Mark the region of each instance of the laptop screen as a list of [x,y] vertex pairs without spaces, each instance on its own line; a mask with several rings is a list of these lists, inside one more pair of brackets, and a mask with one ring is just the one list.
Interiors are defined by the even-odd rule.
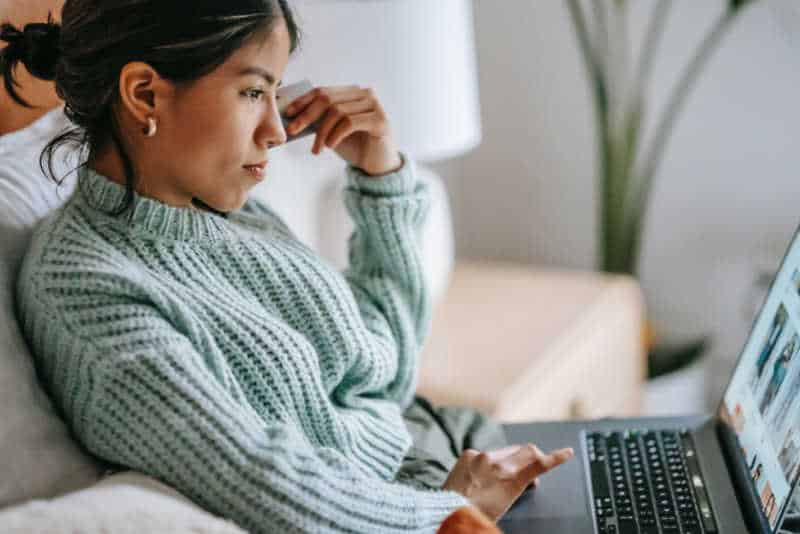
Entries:
[[765,515],[773,531],[789,500],[800,470],[800,240],[797,233],[771,286],[721,403],[720,415],[736,433]]

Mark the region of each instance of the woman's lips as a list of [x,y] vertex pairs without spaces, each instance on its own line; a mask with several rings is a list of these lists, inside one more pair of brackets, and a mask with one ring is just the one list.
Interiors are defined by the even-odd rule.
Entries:
[[243,166],[249,173],[258,178],[264,177],[267,165],[266,161],[258,164],[252,165],[247,165]]

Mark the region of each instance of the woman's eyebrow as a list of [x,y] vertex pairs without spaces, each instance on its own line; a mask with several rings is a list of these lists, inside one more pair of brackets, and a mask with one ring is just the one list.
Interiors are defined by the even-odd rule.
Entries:
[[[270,85],[275,84],[275,76],[266,70],[255,66],[243,68],[239,73],[239,76],[253,75],[254,74],[263,77]],[[282,86],[282,80],[278,82],[277,87]]]

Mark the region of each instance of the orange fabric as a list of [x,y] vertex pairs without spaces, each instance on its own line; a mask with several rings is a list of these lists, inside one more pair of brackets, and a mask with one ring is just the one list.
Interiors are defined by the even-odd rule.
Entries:
[[449,515],[437,530],[437,534],[502,534],[502,532],[497,526],[476,507],[469,506],[459,508]]

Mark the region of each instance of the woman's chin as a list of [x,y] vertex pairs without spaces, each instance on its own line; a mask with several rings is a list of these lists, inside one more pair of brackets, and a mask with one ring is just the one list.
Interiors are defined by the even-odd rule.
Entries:
[[235,202],[226,203],[222,208],[218,209],[218,211],[228,213],[236,211],[243,207],[247,200],[247,195],[244,195],[243,197]]

